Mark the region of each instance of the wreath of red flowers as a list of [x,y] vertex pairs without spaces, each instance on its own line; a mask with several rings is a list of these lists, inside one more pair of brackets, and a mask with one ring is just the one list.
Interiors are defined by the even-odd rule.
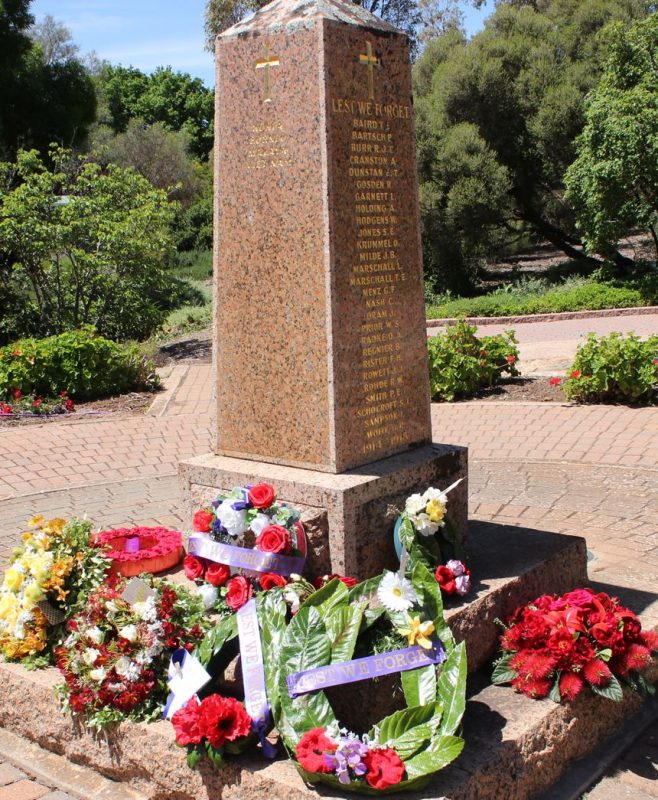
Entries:
[[[182,533],[162,527],[134,527],[128,528],[111,529],[94,534],[93,543],[97,546],[107,548],[107,557],[112,560],[111,573],[130,577],[145,573],[157,573],[165,571],[179,563],[184,554]],[[136,549],[130,549],[129,541],[137,545]]]

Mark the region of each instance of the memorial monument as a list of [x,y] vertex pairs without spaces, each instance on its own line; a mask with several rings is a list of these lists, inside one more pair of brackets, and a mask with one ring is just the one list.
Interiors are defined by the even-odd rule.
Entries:
[[[410,62],[407,36],[359,6],[332,0],[277,0],[218,37],[216,97],[214,359],[217,410],[215,452],[181,464],[183,484],[195,502],[210,499],[218,489],[264,480],[274,484],[281,499],[305,508],[313,551],[311,569],[367,576],[392,563],[390,506],[401,505],[408,494],[431,485],[441,488],[466,475],[466,450],[432,443]],[[449,514],[463,533],[466,523],[466,483],[450,495]]]

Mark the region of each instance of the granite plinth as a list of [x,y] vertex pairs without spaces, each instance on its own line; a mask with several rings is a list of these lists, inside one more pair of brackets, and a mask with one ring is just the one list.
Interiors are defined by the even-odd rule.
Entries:
[[338,473],[431,442],[431,430],[409,46],[407,36],[362,8],[335,0],[277,0],[217,38],[216,197],[214,355],[217,405],[215,453]]
[[[309,530],[310,550],[306,573],[312,576],[334,572],[363,579],[377,574],[385,568],[394,569],[397,563],[393,542],[392,532],[397,512],[411,493],[424,490],[429,486],[445,488],[459,478],[465,479],[449,495],[448,513],[463,537],[466,533],[467,517],[467,449],[460,447],[435,444],[415,449],[342,474],[336,474],[208,454],[179,463],[179,473],[184,494],[190,505],[190,512],[213,499],[219,491],[250,483],[267,482],[275,486],[278,499],[300,508],[315,520],[314,528]],[[326,523],[317,512],[324,512]]]

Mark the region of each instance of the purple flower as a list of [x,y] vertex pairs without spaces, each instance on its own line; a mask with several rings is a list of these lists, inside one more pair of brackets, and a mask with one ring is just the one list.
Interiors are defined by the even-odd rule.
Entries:
[[456,591],[459,595],[463,596],[467,594],[470,589],[471,580],[469,575],[460,575],[455,578],[455,583]]
[[464,565],[461,561],[457,560],[449,560],[445,566],[452,571],[456,578],[464,575],[465,569]]

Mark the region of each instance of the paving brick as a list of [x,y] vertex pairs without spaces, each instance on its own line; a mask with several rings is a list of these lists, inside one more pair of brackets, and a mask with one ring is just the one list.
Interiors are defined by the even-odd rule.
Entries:
[[57,790],[57,791],[50,792],[46,795],[43,796],[42,800],[75,800],[73,796],[61,791]]
[[18,781],[26,777],[25,773],[8,763],[2,763],[0,766],[0,786],[4,786]]
[[51,790],[33,781],[25,780],[22,780],[0,788],[0,800],[38,800],[48,794]]

